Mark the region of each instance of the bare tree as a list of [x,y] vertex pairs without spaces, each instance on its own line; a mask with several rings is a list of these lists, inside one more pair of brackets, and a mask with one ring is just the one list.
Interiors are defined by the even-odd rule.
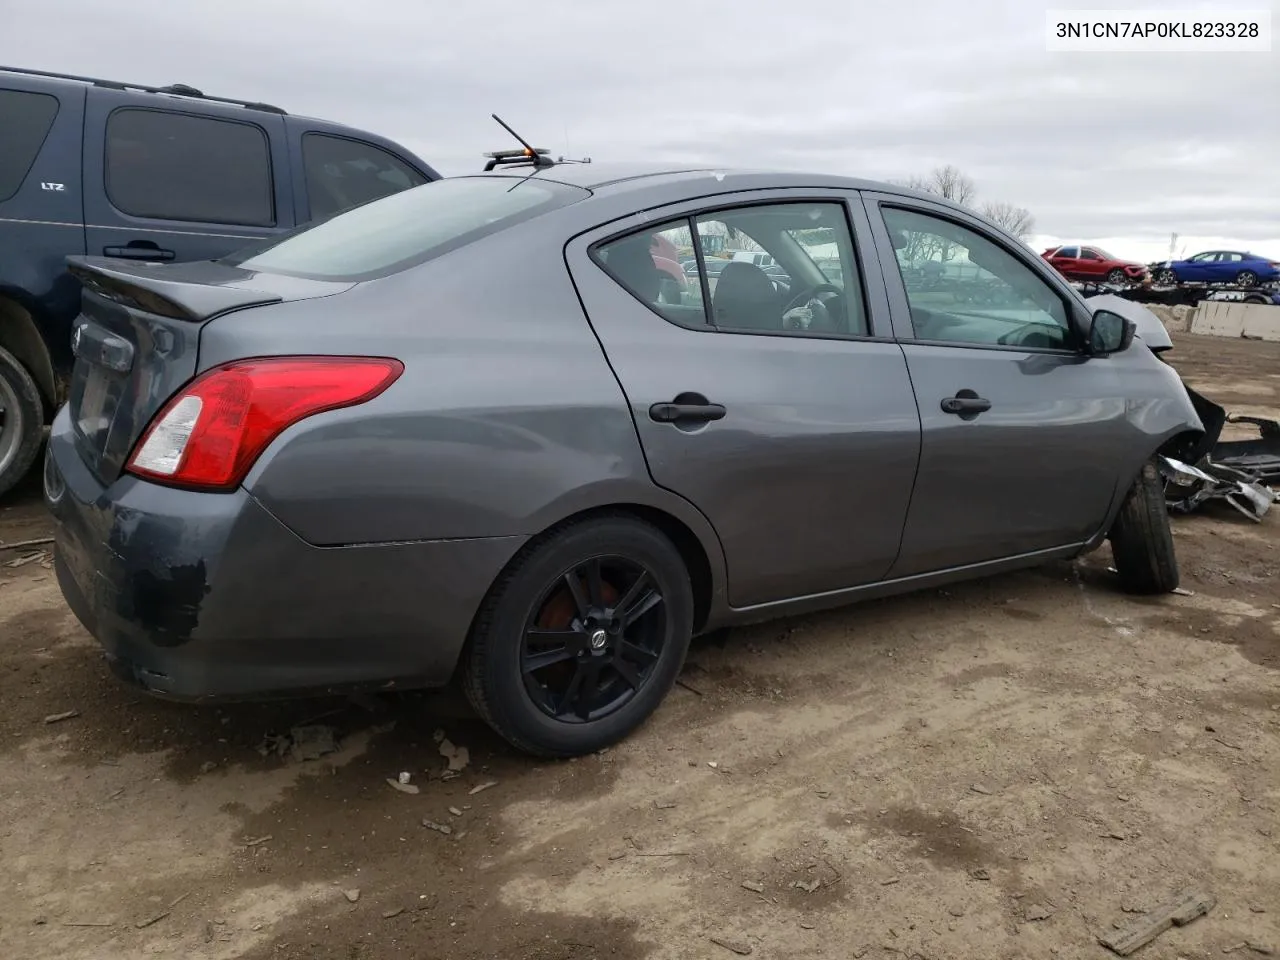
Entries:
[[981,212],[983,216],[1024,242],[1028,240],[1034,230],[1035,220],[1032,214],[1027,209],[1002,201],[984,203]]
[[948,164],[933,170],[929,176],[927,190],[958,204],[967,206],[976,194],[976,186],[973,180],[952,165]]

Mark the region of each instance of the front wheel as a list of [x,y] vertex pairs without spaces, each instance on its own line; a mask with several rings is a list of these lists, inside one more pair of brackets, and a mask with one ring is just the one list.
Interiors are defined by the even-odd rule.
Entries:
[[1137,594],[1155,594],[1172,592],[1179,584],[1179,573],[1161,478],[1156,463],[1153,459],[1145,464],[1127,495],[1109,533],[1116,568],[1121,584],[1126,591]]
[[1157,283],[1162,286],[1173,286],[1177,284],[1178,280],[1176,272],[1169,268],[1165,268],[1158,271],[1155,278]]
[[1128,281],[1127,275],[1123,269],[1117,268],[1109,272],[1106,279],[1109,283],[1116,284],[1122,284]]
[[565,757],[586,754],[619,741],[638,727],[652,714],[676,680],[687,652],[693,627],[694,605],[690,576],[678,551],[662,532],[632,517],[619,515],[573,522],[531,543],[499,578],[477,616],[463,664],[463,686],[473,706],[498,734],[520,750],[540,756]]

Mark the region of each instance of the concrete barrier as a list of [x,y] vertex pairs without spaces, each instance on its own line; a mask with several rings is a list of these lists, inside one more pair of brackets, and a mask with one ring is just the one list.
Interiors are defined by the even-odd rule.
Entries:
[[1190,320],[1190,333],[1229,337],[1246,337],[1280,342],[1280,307],[1272,305],[1214,301],[1201,301]]
[[1181,333],[1188,332],[1190,328],[1190,320],[1193,308],[1185,305],[1145,304],[1143,305],[1158,317],[1170,333]]

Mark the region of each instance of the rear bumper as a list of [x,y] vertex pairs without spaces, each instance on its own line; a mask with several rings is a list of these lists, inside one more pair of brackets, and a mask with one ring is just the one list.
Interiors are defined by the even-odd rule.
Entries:
[[299,539],[244,490],[215,495],[172,489],[125,476],[105,487],[89,472],[74,448],[65,409],[55,420],[45,466],[45,498],[56,523],[55,567],[60,588],[73,612],[104,649],[118,674],[156,694],[178,699],[240,698],[307,693],[376,686],[431,686],[445,684],[453,672],[475,612],[493,580],[526,538],[512,537],[317,548]]

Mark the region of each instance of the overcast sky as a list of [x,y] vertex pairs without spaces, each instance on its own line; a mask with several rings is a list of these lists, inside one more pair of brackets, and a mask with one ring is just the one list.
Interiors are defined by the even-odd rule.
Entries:
[[[900,0],[878,4],[828,0],[452,0],[218,0],[213,4],[184,0],[0,0],[0,62],[154,84],[185,82],[209,93],[274,102],[289,111],[349,123],[396,138],[448,175],[479,169],[482,152],[512,145],[488,115],[496,111],[538,146],[598,160],[637,158],[731,166],[776,166],[887,179],[953,163],[976,180],[981,198],[1026,206],[1036,216],[1038,241],[1083,240],[1112,246],[1116,254],[1146,259],[1164,255],[1172,231],[1192,246],[1242,246],[1280,258],[1280,126],[1274,111],[1280,84],[1280,53],[1046,53],[1044,17],[1047,7],[1171,8],[1185,3],[1037,3],[1031,0]],[[1267,8],[1267,0],[1249,0],[1229,6]]]

